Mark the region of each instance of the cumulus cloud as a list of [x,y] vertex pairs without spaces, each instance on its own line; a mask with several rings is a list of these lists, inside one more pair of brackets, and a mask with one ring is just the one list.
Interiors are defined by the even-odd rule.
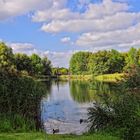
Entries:
[[44,55],[48,56],[48,57],[51,61],[53,65],[53,66],[58,67],[64,67],[68,68],[69,66],[69,62],[71,57],[74,52],[73,51],[61,52],[52,52],[48,51],[44,52],[43,56]]
[[24,52],[33,51],[34,50],[34,46],[32,44],[28,43],[7,43],[8,46],[12,48],[15,53],[22,52],[23,53]]
[[[104,2],[95,4],[91,3],[88,3],[88,7],[86,11],[84,13],[72,12],[68,9],[55,9],[57,10],[53,12],[53,9],[51,12],[43,11],[39,11],[38,14],[34,15],[33,18],[39,21],[49,21],[48,23],[44,23],[41,29],[42,30],[46,32],[59,32],[63,31],[72,32],[85,32],[91,30],[95,30],[99,31],[108,30],[113,28],[114,30],[117,28],[121,28],[125,26],[130,26],[136,20],[140,20],[140,16],[135,13],[130,13],[126,11],[130,8],[129,7],[128,4],[124,3],[117,2],[113,2],[110,0],[104,0],[102,1]],[[85,3],[85,1],[81,1],[81,3]],[[61,10],[61,14],[56,14],[59,13]],[[124,21],[120,22],[120,19]],[[126,24],[126,20],[128,20],[127,22]],[[108,25],[107,27],[104,25]]]
[[83,33],[78,39],[76,42],[77,45],[80,46],[84,46],[95,47],[112,46],[120,46],[122,47],[134,45],[140,45],[139,39],[140,33],[140,23],[137,24],[137,25],[130,27],[127,29],[112,31],[108,32],[104,32],[100,33],[96,32]]
[[54,0],[27,0],[29,1],[23,0],[0,0],[0,20],[3,20],[8,19],[8,18],[17,16],[25,14],[31,12],[42,9],[47,8],[53,7],[58,8],[62,8],[60,7],[66,3],[66,0],[58,0],[60,1]]
[[89,31],[104,32],[112,30],[122,29],[130,27],[131,25],[135,23],[140,22],[140,13],[127,13],[121,12],[123,13],[116,13],[116,14],[112,16],[108,16],[103,19],[83,19],[79,19],[65,21],[61,21],[57,20],[47,24],[44,24],[41,29],[44,31],[49,32],[60,32],[64,31],[69,32],[85,32]]
[[[87,4],[85,0],[79,0],[80,5],[87,5],[87,9],[82,13],[68,11],[67,14],[62,16],[61,19],[57,18],[48,19],[46,18],[47,23],[44,22],[44,23],[41,28],[42,31],[53,33],[66,32],[71,32],[80,33],[78,38],[74,45],[84,47],[89,47],[93,50],[105,49],[116,48],[118,47],[118,49],[125,47],[126,48],[135,45],[137,46],[140,45],[139,38],[140,34],[139,30],[140,26],[140,12],[129,12],[130,7],[125,1],[121,2],[115,2],[111,0],[104,0],[100,3],[93,3],[87,2]],[[63,42],[68,42],[67,38],[64,38]],[[74,15],[72,19],[71,17],[72,13]]]

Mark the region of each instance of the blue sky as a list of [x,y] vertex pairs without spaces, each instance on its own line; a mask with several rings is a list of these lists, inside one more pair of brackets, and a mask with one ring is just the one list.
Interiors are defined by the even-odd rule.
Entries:
[[94,51],[106,49],[110,49],[114,48],[121,51],[126,51],[132,46],[139,47],[140,43],[140,1],[138,0],[28,0],[28,3],[24,0],[6,0],[4,1],[0,0],[0,40],[5,41],[11,48],[12,46],[14,52],[21,52],[29,54],[33,53],[37,53],[42,56],[47,55],[52,62],[54,66],[60,66],[68,67],[68,63],[73,53],[80,50],[90,51]]

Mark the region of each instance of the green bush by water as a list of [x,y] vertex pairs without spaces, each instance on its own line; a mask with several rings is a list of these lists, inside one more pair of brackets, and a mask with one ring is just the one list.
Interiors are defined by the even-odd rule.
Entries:
[[35,130],[40,128],[41,127],[40,118],[40,101],[43,95],[45,95],[47,90],[46,91],[45,85],[37,81],[30,77],[18,76],[14,74],[4,73],[0,73],[0,132],[20,132],[35,131]]
[[129,78],[127,77],[125,81],[126,82],[119,83],[118,85],[114,86],[114,93],[116,94],[111,94],[108,92],[101,92],[96,95],[97,96],[96,101],[93,106],[94,107],[89,108],[89,119],[88,119],[91,124],[90,127],[91,131],[95,131],[94,132],[98,131],[102,131],[109,132],[122,137],[123,139],[128,140],[136,140],[140,139],[140,90],[135,87],[139,87],[138,85],[133,87],[134,86],[129,87],[130,84],[134,82],[130,80],[133,79],[138,79],[136,78],[131,77]]

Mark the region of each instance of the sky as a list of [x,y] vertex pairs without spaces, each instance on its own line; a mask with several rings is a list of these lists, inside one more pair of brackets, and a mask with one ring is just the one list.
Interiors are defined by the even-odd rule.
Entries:
[[70,58],[75,52],[80,51],[88,51],[95,52],[99,50],[106,50],[115,49],[119,51],[127,51],[131,47],[140,47],[140,0],[27,0],[0,0],[0,41],[5,42],[8,46],[12,48],[15,53],[21,52],[29,55],[33,53],[37,53],[41,56],[47,56],[52,62],[53,66],[58,67],[68,67]]

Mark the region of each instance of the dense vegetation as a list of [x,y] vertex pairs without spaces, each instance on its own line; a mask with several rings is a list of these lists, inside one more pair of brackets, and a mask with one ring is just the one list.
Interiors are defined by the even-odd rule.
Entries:
[[16,72],[14,73],[29,75],[33,76],[40,75],[50,75],[51,73],[51,63],[48,59],[47,57],[41,58],[39,55],[35,54],[30,55],[32,56],[25,55],[27,54],[23,54],[17,53],[19,54],[13,54],[12,49],[7,47],[4,43],[0,43],[0,70],[7,71]]
[[93,75],[105,74],[120,73],[126,71],[130,66],[134,64],[136,65],[140,65],[140,49],[131,48],[128,53],[121,53],[115,50],[106,51],[99,51],[95,53],[85,52],[81,52],[75,53],[72,57],[70,61],[70,73],[73,74],[77,75],[86,74],[95,74]]
[[[69,73],[77,75],[83,75],[88,74],[92,75],[120,73],[124,72],[124,74],[119,74],[119,76],[123,76],[123,80],[119,82],[114,85],[110,84],[105,84],[93,81],[88,81],[85,85],[81,82],[74,81],[70,82],[71,88],[71,92],[73,99],[81,103],[89,101],[95,100],[93,107],[89,108],[89,116],[88,120],[90,123],[90,128],[91,132],[95,131],[104,133],[105,132],[121,137],[126,140],[136,140],[140,139],[140,70],[140,49],[131,48],[128,53],[121,53],[115,50],[105,51],[100,51],[95,53],[85,52],[79,52],[73,55],[70,62],[70,71],[65,68],[52,68],[51,63],[47,57],[41,58],[38,54],[33,54],[29,56],[25,54],[14,54],[11,48],[8,48],[4,43],[0,43],[0,111],[0,132],[24,132],[35,131],[41,128],[40,113],[40,101],[43,95],[45,95],[49,89],[47,86],[37,80],[37,77],[42,76],[68,75]],[[88,136],[81,136],[80,139],[91,139],[92,135],[96,138],[96,134],[92,134]],[[107,139],[116,139],[118,138],[107,136]],[[78,139],[76,137],[69,136],[69,139]],[[106,139],[106,137],[99,135],[98,138],[101,137],[101,139]],[[0,135],[0,138],[4,139],[4,137]],[[83,93],[87,93],[87,95],[78,93]],[[49,136],[51,140],[54,137]],[[80,84],[82,88],[78,88]],[[88,93],[88,89],[91,89]],[[9,139],[6,136],[5,139]],[[58,138],[63,138],[63,136]]]
[[104,92],[102,91],[97,94],[96,95],[96,102],[95,102],[93,107],[89,108],[89,121],[91,125],[90,126],[91,131],[105,131],[113,133],[115,133],[120,136],[125,140],[136,140],[140,139],[140,70],[139,66],[136,66],[132,65],[128,70],[128,72],[124,77],[123,81],[113,86],[114,92],[114,94],[110,92]]
[[80,140],[78,139],[83,140],[120,140],[119,138],[112,136],[111,136],[108,134],[100,134],[96,133],[98,134],[86,135],[79,136],[71,135],[47,135],[40,133],[23,133],[9,134],[5,133],[7,134],[0,134],[0,140]]
[[50,61],[46,58],[41,59],[38,55],[34,54],[30,56],[28,56],[25,54],[13,54],[12,49],[7,47],[4,43],[0,43],[0,132],[19,132],[35,130],[39,129],[41,127],[40,118],[40,114],[39,110],[40,106],[40,101],[43,95],[46,94],[46,89],[44,85],[36,80],[34,77],[37,75],[44,74],[50,74]]

